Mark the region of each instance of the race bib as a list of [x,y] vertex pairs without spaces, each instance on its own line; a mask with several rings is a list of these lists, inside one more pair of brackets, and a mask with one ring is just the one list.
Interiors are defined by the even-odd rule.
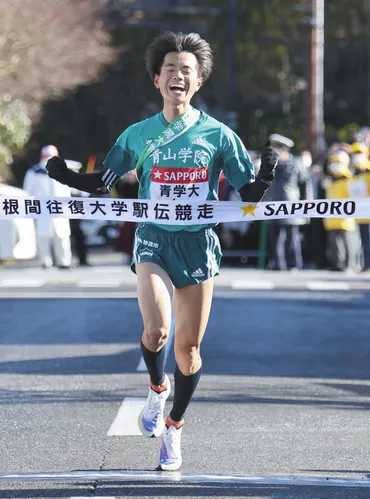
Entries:
[[151,174],[150,199],[164,200],[168,199],[173,200],[206,200],[209,194],[208,173],[208,166],[193,168],[170,168],[158,166],[153,166]]

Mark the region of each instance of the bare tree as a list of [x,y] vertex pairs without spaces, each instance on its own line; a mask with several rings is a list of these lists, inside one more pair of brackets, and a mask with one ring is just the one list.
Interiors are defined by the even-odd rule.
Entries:
[[92,81],[96,79],[103,64],[111,62],[114,57],[114,50],[110,45],[110,36],[104,28],[101,19],[101,10],[106,2],[101,0],[31,0],[0,0],[1,21],[0,42],[0,96],[9,94],[13,98],[21,98],[28,104],[30,115],[35,118],[42,100],[60,95],[66,90]]

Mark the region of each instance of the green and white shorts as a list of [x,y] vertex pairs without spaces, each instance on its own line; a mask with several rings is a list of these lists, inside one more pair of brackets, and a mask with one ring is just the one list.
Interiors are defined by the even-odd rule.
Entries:
[[135,235],[131,268],[135,273],[135,263],[153,262],[163,268],[168,274],[176,288],[181,288],[198,283],[218,275],[222,254],[219,239],[215,232],[210,227],[194,232],[183,231],[173,232],[163,229],[151,224],[145,224],[137,228]]

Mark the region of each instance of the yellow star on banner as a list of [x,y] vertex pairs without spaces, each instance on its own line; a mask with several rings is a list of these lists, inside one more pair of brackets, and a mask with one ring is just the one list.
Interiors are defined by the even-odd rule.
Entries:
[[249,214],[255,216],[255,211],[257,208],[257,206],[254,206],[250,204],[246,205],[248,206],[243,206],[240,208],[243,212],[243,217]]

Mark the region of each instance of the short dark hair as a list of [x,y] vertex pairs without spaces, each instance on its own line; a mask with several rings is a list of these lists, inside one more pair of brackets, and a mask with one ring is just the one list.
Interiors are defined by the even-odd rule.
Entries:
[[145,56],[146,67],[152,80],[155,74],[159,75],[166,54],[172,52],[188,52],[194,54],[198,62],[200,75],[204,83],[208,79],[212,72],[213,66],[213,53],[209,43],[202,39],[199,34],[195,33],[184,34],[180,32],[178,33],[167,31],[156,37],[147,48]]

